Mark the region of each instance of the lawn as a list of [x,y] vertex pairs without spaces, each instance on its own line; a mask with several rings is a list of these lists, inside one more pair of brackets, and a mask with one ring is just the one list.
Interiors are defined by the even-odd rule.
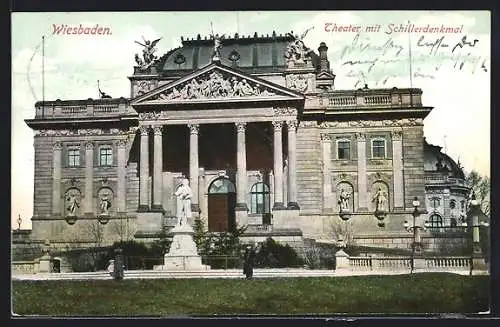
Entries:
[[14,313],[20,315],[81,316],[150,316],[264,314],[330,314],[403,313],[475,313],[489,310],[489,276],[464,276],[449,274],[423,274],[388,276],[371,276],[258,279],[251,280],[237,279],[177,279],[133,280],[115,281],[111,280],[79,281],[12,281],[12,304]]

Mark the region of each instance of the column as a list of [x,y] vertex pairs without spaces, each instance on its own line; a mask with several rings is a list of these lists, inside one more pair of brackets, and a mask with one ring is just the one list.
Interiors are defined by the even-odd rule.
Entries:
[[287,121],[288,133],[288,203],[287,207],[290,209],[298,210],[299,206],[297,202],[297,186],[296,163],[296,138],[297,124],[297,120]]
[[53,184],[52,207],[52,213],[55,215],[61,215],[61,207],[60,203],[61,195],[61,164],[62,156],[61,152],[62,148],[62,144],[59,142],[55,142],[53,149],[53,174],[52,172],[53,180]]
[[162,198],[163,180],[162,173],[163,169],[162,154],[162,126],[154,126],[154,153],[153,184],[153,209],[163,212]]
[[141,136],[140,143],[140,186],[139,211],[149,211],[148,198],[148,189],[149,167],[149,136],[148,134],[149,130],[149,126],[143,125],[145,126],[140,126],[140,132]]
[[336,205],[332,192],[333,186],[332,187],[331,167],[331,163],[332,159],[331,154],[331,138],[329,134],[323,133],[325,134],[321,134],[323,160],[323,209],[328,212],[332,210]]
[[126,208],[126,150],[127,140],[119,140],[117,143],[117,163],[118,167],[117,174],[118,179],[117,184],[117,213],[123,213],[127,211]]
[[237,183],[236,188],[237,194],[236,205],[235,210],[240,211],[247,211],[248,209],[245,196],[247,188],[247,180],[246,157],[246,141],[245,139],[246,123],[238,122],[240,123],[236,123],[237,135]]
[[392,159],[393,163],[394,199],[394,209],[404,209],[404,198],[403,175],[403,161],[402,138],[402,131],[393,131],[392,134],[392,148],[393,152]]
[[274,135],[274,176],[275,198],[274,203],[273,210],[279,210],[284,209],[283,200],[283,165],[282,142],[282,131],[283,121],[273,121]]
[[367,198],[367,184],[366,161],[366,141],[365,134],[361,133],[356,133],[357,145],[357,164],[358,186],[358,211],[368,211]]
[[93,142],[90,141],[85,144],[85,179],[84,198],[85,200],[83,209],[85,216],[92,216],[94,210],[93,209],[93,166],[94,146]]
[[198,193],[199,195],[198,179],[199,169],[198,146],[198,142],[199,124],[189,124],[188,126],[190,130],[190,170],[189,168],[190,185],[193,192],[192,202],[191,207],[192,207],[192,211],[195,215],[199,212]]

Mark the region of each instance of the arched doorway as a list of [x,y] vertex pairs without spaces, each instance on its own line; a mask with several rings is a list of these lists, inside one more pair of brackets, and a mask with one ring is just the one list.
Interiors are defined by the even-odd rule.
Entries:
[[219,177],[210,184],[208,192],[208,230],[211,232],[220,232],[233,231],[236,227],[235,214],[236,196],[234,183],[225,177]]

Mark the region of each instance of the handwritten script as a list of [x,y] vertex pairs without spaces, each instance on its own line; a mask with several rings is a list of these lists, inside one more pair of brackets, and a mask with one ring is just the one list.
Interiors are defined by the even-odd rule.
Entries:
[[474,74],[478,72],[487,72],[489,58],[479,52],[478,47],[480,40],[476,38],[471,38],[466,35],[460,36],[421,34],[412,40],[408,40],[406,44],[399,38],[387,37],[382,40],[374,41],[365,35],[356,34],[353,38],[351,43],[343,47],[340,52],[340,61],[343,66],[350,67],[346,76],[356,79],[354,87],[361,87],[369,81],[375,81],[375,87],[389,87],[393,85],[386,85],[394,78],[408,78],[410,73],[410,61],[412,68],[412,78],[422,78],[435,79],[437,72],[445,68],[460,72]]

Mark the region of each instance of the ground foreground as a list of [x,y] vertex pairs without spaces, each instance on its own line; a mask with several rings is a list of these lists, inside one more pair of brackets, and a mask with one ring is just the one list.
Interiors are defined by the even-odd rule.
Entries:
[[464,276],[449,274],[423,274],[388,276],[323,277],[315,278],[286,278],[243,280],[213,279],[188,279],[124,280],[119,282],[111,280],[77,281],[12,281],[12,305],[13,313],[19,315],[82,316],[150,316],[271,314],[291,315],[296,314],[327,314],[402,313],[475,313],[487,311],[489,307],[489,276]]

